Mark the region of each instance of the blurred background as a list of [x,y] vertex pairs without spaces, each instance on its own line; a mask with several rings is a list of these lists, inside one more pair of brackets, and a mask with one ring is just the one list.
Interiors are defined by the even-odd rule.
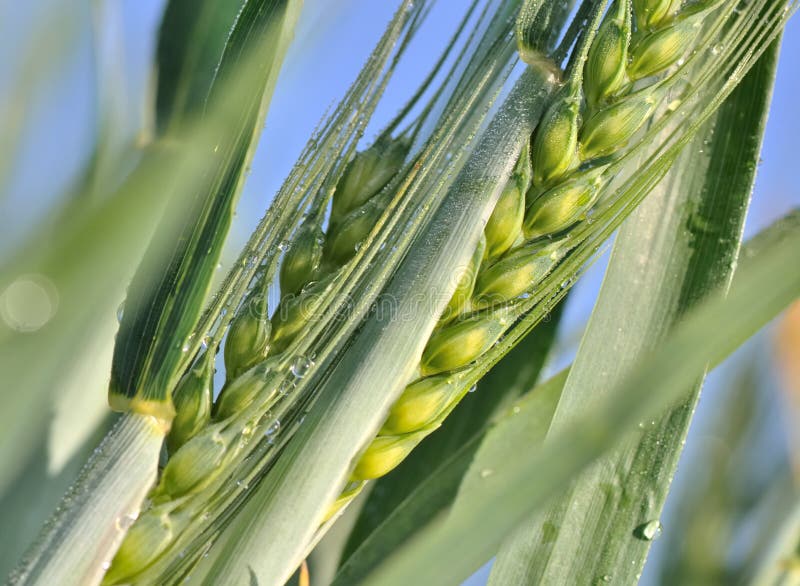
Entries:
[[[164,0],[30,0],[24,3],[0,0],[0,263],[49,222],[52,213],[95,155],[108,158],[108,166],[134,159],[136,146],[146,142],[154,47]],[[664,532],[655,543],[641,584],[728,584],[779,528],[791,509],[796,511],[800,463],[800,307],[793,308],[709,375],[663,519]],[[249,178],[245,187],[219,274],[223,275],[263,213],[317,123],[346,91],[382,32],[396,3],[371,0],[306,0],[303,16],[283,68]],[[40,444],[21,470],[18,478],[0,494],[0,570],[6,574],[75,474],[101,432],[107,415],[105,395],[117,318],[112,311],[96,317],[105,324],[100,335],[77,337],[75,360],[56,395],[47,424],[39,431]],[[797,142],[800,135],[800,21],[796,16],[787,27],[757,181],[746,229],[748,237],[800,204],[800,186],[797,180]],[[371,137],[400,107],[446,41],[453,8],[463,9],[466,0],[441,0],[393,80],[370,128]],[[549,372],[554,372],[572,359],[602,279],[607,254],[593,265],[571,295]],[[0,318],[14,328],[8,276],[0,273]],[[483,584],[487,568],[470,579],[470,584]],[[2,385],[2,394],[25,391]],[[93,149],[98,140],[104,146],[100,154]]]

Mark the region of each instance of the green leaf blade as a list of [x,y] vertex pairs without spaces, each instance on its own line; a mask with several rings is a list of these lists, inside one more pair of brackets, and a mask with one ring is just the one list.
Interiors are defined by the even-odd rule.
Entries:
[[[206,188],[197,192],[187,212],[163,223],[156,233],[153,246],[171,250],[166,267],[156,255],[147,254],[130,287],[114,354],[109,397],[113,408],[152,414],[168,419],[172,416],[170,390],[201,341],[191,337],[205,301],[244,178],[288,44],[302,5],[302,0],[249,0],[241,5],[241,12],[226,12],[233,20],[231,34],[220,48],[219,66],[212,55],[205,55],[203,64],[182,75],[179,85],[197,86],[212,76],[203,108],[224,108],[238,113],[233,126],[220,133],[218,144],[207,153],[207,168],[204,172]],[[180,129],[185,115],[200,113],[200,106],[174,105],[162,109],[162,118],[170,111]],[[172,35],[171,24],[180,29],[181,21],[174,13],[183,13],[185,6],[178,2],[168,10],[161,38]],[[181,91],[166,74],[162,78],[163,95],[178,97]],[[218,43],[222,24],[217,23],[211,30],[203,30],[201,19],[198,27]],[[168,65],[167,48],[173,46],[166,42],[161,43],[160,59]],[[187,35],[186,41],[198,42],[195,35]],[[178,132],[169,139],[181,137]]]

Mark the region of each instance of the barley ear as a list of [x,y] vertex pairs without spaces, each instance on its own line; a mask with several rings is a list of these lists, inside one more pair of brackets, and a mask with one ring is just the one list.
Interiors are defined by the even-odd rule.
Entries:
[[357,153],[347,166],[342,176],[338,182],[334,194],[331,215],[331,223],[335,224],[348,213],[363,205],[385,187],[394,176],[401,168],[410,148],[409,142],[406,138],[394,139],[383,137],[366,150]]
[[359,207],[351,211],[338,222],[334,229],[329,234],[325,242],[324,255],[325,261],[334,266],[338,267],[343,265],[355,255],[364,239],[368,236],[383,213],[388,202],[385,197],[379,196],[371,199]]
[[350,477],[351,481],[360,481],[378,478],[386,474],[402,462],[410,453],[432,430],[425,430],[402,435],[378,436],[372,441],[358,461]]
[[256,286],[254,294],[248,297],[231,324],[224,347],[224,358],[227,380],[233,380],[251,367],[264,359],[269,349],[271,326],[268,316],[267,300],[265,292],[261,286]]
[[307,282],[315,280],[322,259],[324,236],[322,232],[315,223],[307,223],[300,227],[289,249],[285,254],[282,261],[279,278],[281,293],[284,296],[298,293]]
[[690,51],[700,32],[700,21],[692,18],[688,18],[641,38],[631,49],[631,60],[627,71],[630,78],[634,81],[660,73],[675,63]]
[[636,17],[637,28],[641,31],[652,31],[666,24],[679,8],[681,4],[681,0],[633,0],[633,6]]
[[522,234],[522,223],[524,218],[525,202],[525,195],[531,183],[531,166],[529,149],[527,143],[521,154],[515,170],[502,193],[484,229],[486,244],[485,256],[490,259],[501,255],[513,246]]
[[605,169],[604,166],[577,173],[562,183],[534,200],[528,207],[523,228],[527,239],[532,239],[554,234],[566,229],[579,221],[594,203],[603,184],[602,173]]
[[484,257],[487,244],[487,238],[482,234],[469,262],[459,277],[456,289],[442,316],[442,320],[446,322],[459,316],[471,298],[477,275]]
[[582,158],[586,160],[612,154],[627,144],[639,129],[643,126],[654,110],[656,101],[654,96],[647,89],[639,93],[631,95],[608,107],[597,112],[585,122],[581,129],[580,138],[580,150]]
[[179,448],[168,461],[154,495],[154,500],[166,500],[179,497],[189,493],[199,491],[214,479],[219,472],[220,465],[228,449],[228,443],[215,427],[208,427],[204,432],[196,436]]
[[207,350],[197,359],[196,365],[182,376],[173,394],[173,401],[176,411],[171,428],[166,440],[169,453],[173,453],[182,445],[197,434],[209,423],[211,414],[214,367],[214,353]]
[[122,583],[142,570],[152,563],[158,556],[172,541],[174,533],[171,519],[167,511],[155,508],[147,511],[140,516],[128,531],[122,544],[116,553],[109,569],[104,576],[103,584],[109,585]]
[[626,69],[628,61],[628,50],[631,34],[631,23],[629,0],[617,0],[604,19],[589,50],[583,80],[585,97],[590,108],[595,108],[613,96],[623,88],[627,80]]
[[532,179],[534,187],[543,187],[556,181],[576,164],[577,142],[581,96],[579,83],[575,82],[565,87],[545,113],[534,134],[531,147]]
[[316,282],[310,282],[303,288],[299,294],[286,296],[282,299],[271,318],[272,328],[272,335],[270,345],[270,352],[273,356],[285,350],[294,338],[314,317],[324,297],[326,290],[333,282],[338,273],[331,273]]
[[433,424],[452,403],[459,398],[461,391],[451,376],[444,374],[420,379],[409,385],[393,405],[385,422],[380,431],[380,435],[399,435],[414,432]]
[[476,310],[513,300],[530,291],[534,285],[547,276],[563,257],[565,247],[562,242],[544,243],[537,241],[514,250],[491,265],[482,270],[478,277],[473,297],[472,308]]
[[270,399],[273,394],[279,376],[275,367],[278,362],[278,358],[270,358],[257,365],[224,386],[215,404],[215,410],[214,417],[216,421],[221,421],[240,413],[249,407],[257,400],[265,401]]
[[472,315],[441,327],[434,331],[423,353],[420,369],[422,375],[427,376],[457,369],[467,365],[488,350],[501,336],[508,326],[509,309],[500,308],[489,312]]

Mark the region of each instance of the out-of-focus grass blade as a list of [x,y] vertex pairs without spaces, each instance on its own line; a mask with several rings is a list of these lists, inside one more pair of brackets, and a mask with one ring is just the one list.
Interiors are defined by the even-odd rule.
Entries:
[[658,544],[664,559],[659,566],[660,581],[664,584],[702,584],[706,586],[722,586],[734,583],[744,584],[743,576],[753,576],[755,563],[762,560],[780,533],[777,529],[787,523],[786,512],[791,510],[797,491],[793,485],[785,451],[777,448],[776,443],[782,444],[782,438],[776,437],[773,413],[775,394],[768,392],[760,367],[764,353],[755,351],[740,359],[743,364],[733,376],[728,376],[723,383],[729,390],[725,401],[716,406],[712,426],[704,432],[702,441],[695,445],[685,477],[693,480],[682,485],[676,500],[677,506],[670,516],[666,542]]
[[[153,152],[134,170],[120,188],[97,205],[73,208],[74,213],[54,226],[47,239],[35,242],[19,252],[0,269],[0,278],[2,283],[4,320],[0,324],[0,370],[4,376],[3,410],[0,414],[0,489],[5,487],[36,443],[32,435],[43,429],[42,423],[50,416],[49,405],[51,394],[57,392],[64,373],[70,371],[85,339],[94,339],[97,328],[105,327],[103,316],[113,315],[121,292],[121,285],[130,275],[163,208],[159,195],[161,187],[173,177],[181,174],[182,165],[164,154]],[[191,188],[193,177],[184,175],[185,185]]]
[[[252,157],[281,64],[302,5],[302,0],[246,0],[236,16],[231,33],[223,45],[219,47],[220,23],[215,21],[215,2],[194,3],[193,9],[203,14],[191,20],[193,33],[179,32],[186,23],[181,17],[190,7],[179,1],[167,11],[169,17],[161,31],[162,39],[174,34],[190,43],[200,43],[203,34],[211,35],[210,42],[222,50],[221,55],[198,54],[203,61],[181,70],[176,80],[169,76],[176,67],[172,60],[191,56],[194,49],[185,49],[174,58],[166,40],[160,43],[159,58],[165,69],[163,99],[159,104],[163,117],[170,113],[178,118],[177,130],[166,135],[169,140],[181,141],[185,114],[196,114],[201,107],[180,97],[187,92],[198,92],[212,75],[203,106],[205,112],[227,102],[235,101],[238,112],[229,128],[222,129],[213,148],[207,152],[203,184],[205,188],[196,192],[186,214],[171,214],[157,231],[152,247],[170,250],[166,266],[159,255],[146,255],[129,288],[125,303],[125,312],[116,341],[109,395],[113,408],[157,415],[168,420],[172,417],[171,389],[201,341],[189,339],[202,310],[249,162]],[[229,82],[237,75],[237,91],[231,94]],[[248,70],[246,77],[240,74],[244,64]]]
[[[589,402],[608,393],[643,353],[655,347],[680,317],[710,291],[727,286],[737,257],[770,99],[776,63],[777,44],[771,48],[677,160],[671,172],[619,232],[603,286],[553,422],[554,431],[563,429]],[[640,424],[647,429],[643,437],[633,439],[593,466],[558,503],[515,533],[500,550],[490,578],[490,584],[529,583],[593,583],[606,578],[619,583],[634,583],[640,574],[652,540],[660,531],[659,518],[703,382],[701,377],[686,390],[679,407]]]
[[[550,320],[540,325],[494,367],[478,385],[476,392],[469,394],[447,419],[441,429],[425,440],[396,470],[377,482],[367,498],[358,520],[347,542],[336,578],[336,584],[354,584],[369,572],[375,564],[409,538],[431,518],[452,504],[463,475],[480,444],[480,439],[487,430],[487,424],[497,411],[534,386],[553,342],[561,311],[562,303],[553,313]],[[547,429],[547,425],[542,431],[542,438]]]
[[794,498],[790,508],[785,506],[790,503],[781,503],[782,507],[780,517],[783,521],[778,527],[774,528],[774,538],[771,542],[758,571],[750,583],[754,586],[796,586],[800,577],[800,499],[796,485],[794,491]]
[[[639,360],[627,376],[605,397],[586,405],[561,431],[549,437],[542,448],[513,445],[498,451],[502,457],[484,465],[491,473],[461,492],[452,511],[446,518],[437,520],[407,544],[398,549],[364,581],[369,585],[458,584],[494,555],[504,538],[529,515],[539,512],[589,465],[625,438],[644,435],[639,422],[649,420],[685,398],[686,389],[702,376],[708,364],[717,364],[800,295],[800,273],[789,270],[800,244],[800,231],[796,231],[781,243],[761,249],[757,262],[749,263],[726,298],[721,292],[713,293],[687,314],[660,345]],[[502,420],[496,424],[495,433],[499,433],[506,422]]]

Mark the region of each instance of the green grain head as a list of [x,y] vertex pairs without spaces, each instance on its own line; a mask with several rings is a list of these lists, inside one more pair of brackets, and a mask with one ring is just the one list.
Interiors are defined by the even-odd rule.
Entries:
[[332,210],[332,222],[337,223],[340,218],[364,204],[381,190],[400,170],[409,151],[410,145],[408,140],[404,138],[397,139],[385,138],[379,140],[372,146],[364,151],[357,153],[347,166],[341,178],[337,184],[333,199]]
[[364,239],[369,235],[383,212],[388,202],[386,198],[381,196],[372,199],[343,217],[329,235],[325,244],[324,256],[327,262],[338,267],[343,265],[355,255]]
[[619,92],[627,82],[626,69],[628,61],[628,48],[631,34],[630,9],[628,0],[618,0],[604,19],[590,48],[585,66],[583,82],[585,96],[590,107],[595,108]]
[[628,75],[632,80],[636,80],[660,73],[675,63],[689,52],[693,46],[700,31],[700,19],[688,18],[677,22],[652,34],[643,37],[631,48],[631,60],[627,70]]
[[117,552],[109,569],[104,577],[103,584],[109,585],[123,583],[130,577],[134,576],[153,562],[173,540],[174,533],[173,524],[168,513],[160,508],[154,508],[142,514],[130,528]]
[[602,184],[601,176],[604,166],[577,173],[562,183],[534,200],[528,207],[523,228],[527,239],[533,239],[557,233],[568,228],[580,220],[595,202]]
[[471,297],[480,266],[485,254],[486,246],[486,237],[482,234],[477,246],[471,257],[469,262],[460,275],[456,289],[442,316],[442,320],[447,321],[456,317],[461,313]]
[[228,449],[227,442],[216,427],[208,427],[205,431],[190,440],[180,448],[168,461],[156,491],[157,496],[167,495],[171,498],[176,498],[192,492],[202,490],[215,476]]
[[187,371],[181,378],[173,394],[173,401],[176,412],[170,431],[166,439],[169,452],[173,453],[190,439],[207,426],[210,420],[212,403],[214,367],[214,352],[204,351],[197,361],[194,367]]
[[324,238],[322,232],[316,224],[308,223],[300,227],[291,246],[284,256],[280,271],[280,287],[282,295],[289,295],[298,293],[306,283],[316,279],[317,272],[322,258]]
[[502,335],[509,324],[509,311],[503,307],[492,311],[478,313],[437,328],[433,333],[423,353],[420,369],[423,376],[428,376],[460,368],[475,360],[490,348]]
[[276,368],[278,357],[273,357],[255,366],[232,381],[228,382],[222,390],[216,402],[214,416],[217,421],[222,421],[245,410],[258,399],[262,401],[267,400],[274,394],[280,377]]
[[454,381],[452,376],[446,375],[439,375],[420,379],[407,386],[399,398],[392,406],[380,433],[382,435],[398,435],[407,434],[428,426],[434,425],[446,409],[464,393]]
[[486,241],[486,258],[493,258],[502,254],[510,248],[516,241],[521,236],[525,205],[525,194],[531,183],[531,167],[529,150],[526,146],[521,153],[517,167],[504,189],[484,229]]
[[610,155],[627,144],[653,113],[656,101],[653,95],[644,90],[627,97],[612,105],[597,112],[587,120],[581,128],[580,139],[580,149],[582,157],[586,160],[602,156]]
[[640,31],[654,30],[668,23],[680,8],[682,4],[682,0],[633,0],[633,7],[636,18],[637,26]]
[[257,285],[254,294],[248,297],[231,324],[224,346],[224,358],[227,380],[232,380],[265,358],[269,349],[271,329],[271,324],[268,318],[267,301],[265,292]]
[[576,162],[580,104],[581,100],[580,83],[571,83],[562,90],[545,113],[534,133],[531,149],[532,181],[534,186],[541,187],[551,184],[565,174]]
[[410,453],[432,430],[425,430],[412,433],[400,435],[380,436],[376,437],[361,456],[350,477],[351,481],[371,480],[383,476],[399,465]]
[[299,294],[285,296],[281,301],[271,319],[272,327],[272,334],[270,350],[273,355],[283,351],[300,331],[315,317],[328,287],[332,284],[337,274],[333,273],[316,282],[308,283]]
[[566,248],[563,242],[543,243],[539,241],[518,248],[484,269],[479,274],[474,293],[472,308],[479,309],[509,301],[531,292],[542,279],[547,276],[563,257]]

